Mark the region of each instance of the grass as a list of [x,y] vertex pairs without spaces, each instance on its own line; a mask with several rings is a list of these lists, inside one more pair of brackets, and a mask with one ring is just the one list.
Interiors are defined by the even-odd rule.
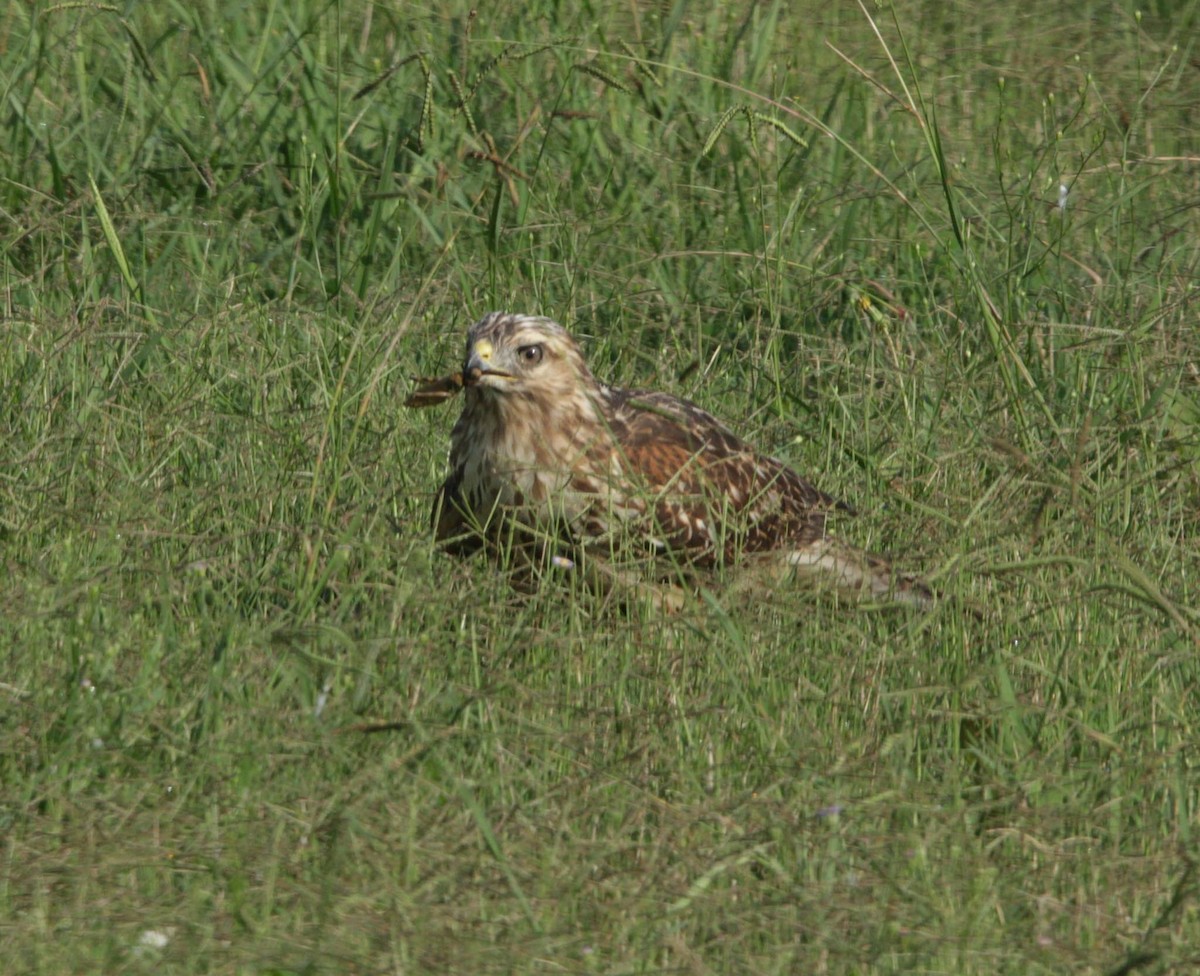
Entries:
[[[1198,505],[1200,498],[1197,125],[1200,4],[1113,6],[747,4],[410,6],[168,2],[151,5],[14,5],[0,17],[0,267],[3,295],[0,586],[0,951],[13,972],[1189,973],[1197,969]],[[986,611],[865,609],[787,589],[751,597],[718,581],[677,618],[614,613],[566,584],[521,597],[479,563],[456,563],[432,549],[426,522],[455,410],[404,411],[411,377],[450,370],[468,324],[490,308],[546,312],[575,330],[599,376],[692,397],[865,513],[842,531]]]

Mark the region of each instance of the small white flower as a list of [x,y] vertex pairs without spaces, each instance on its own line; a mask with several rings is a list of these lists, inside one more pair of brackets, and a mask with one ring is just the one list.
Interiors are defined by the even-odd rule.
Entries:
[[320,693],[318,695],[314,706],[313,713],[314,718],[320,718],[328,702],[329,694],[331,690],[333,682],[330,677],[325,682]]
[[148,948],[158,949],[162,949],[166,947],[170,940],[170,935],[166,932],[155,930],[145,930],[140,935],[138,941],[138,945]]

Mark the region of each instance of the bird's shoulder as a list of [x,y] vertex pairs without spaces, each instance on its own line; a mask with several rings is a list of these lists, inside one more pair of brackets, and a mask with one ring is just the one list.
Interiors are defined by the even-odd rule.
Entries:
[[724,422],[691,401],[660,391],[629,390],[606,386],[602,388],[605,420],[624,458],[650,486],[673,485],[685,490],[697,486],[697,479],[717,484],[739,509],[768,491],[782,508],[798,514],[832,510],[853,511],[848,505],[816,488],[783,462],[754,448],[731,430]]
[[602,386],[605,418],[620,443],[637,443],[661,440],[687,447],[691,452],[702,449],[725,452],[748,450],[747,445],[715,416],[689,400],[665,392]]

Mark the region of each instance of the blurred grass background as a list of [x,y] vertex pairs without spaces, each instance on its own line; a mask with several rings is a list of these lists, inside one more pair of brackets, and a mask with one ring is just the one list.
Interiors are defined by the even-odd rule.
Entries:
[[[0,952],[11,972],[1190,973],[1200,967],[1196,884],[1200,351],[1195,309],[1200,238],[1200,5],[1194,2],[1048,4],[502,3],[169,2],[12,4],[0,15],[0,385],[4,434],[0,441]],[[949,604],[927,613],[849,607],[799,592],[748,595],[717,584],[676,620],[622,616],[567,588],[519,597],[480,564],[456,564],[433,551],[425,524],[455,410],[403,411],[411,377],[452,369],[467,325],[491,308],[547,313],[577,332],[599,376],[693,398],[865,513],[843,532],[987,611],[978,622]]]

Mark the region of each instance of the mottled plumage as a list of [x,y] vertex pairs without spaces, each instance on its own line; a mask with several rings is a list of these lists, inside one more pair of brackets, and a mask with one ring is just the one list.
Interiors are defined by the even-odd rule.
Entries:
[[557,323],[542,317],[491,313],[470,329],[461,377],[466,401],[451,436],[450,471],[432,512],[437,541],[461,555],[485,547],[499,553],[520,549],[540,559],[550,556],[617,562],[651,557],[659,568],[651,574],[664,579],[694,567],[733,566],[765,554],[801,571],[816,571],[843,589],[919,603],[930,600],[930,591],[918,580],[893,574],[885,561],[837,540],[826,532],[827,513],[849,507],[816,488],[777,459],[756,452],[707,411],[667,393],[619,389],[595,380],[573,338]]

